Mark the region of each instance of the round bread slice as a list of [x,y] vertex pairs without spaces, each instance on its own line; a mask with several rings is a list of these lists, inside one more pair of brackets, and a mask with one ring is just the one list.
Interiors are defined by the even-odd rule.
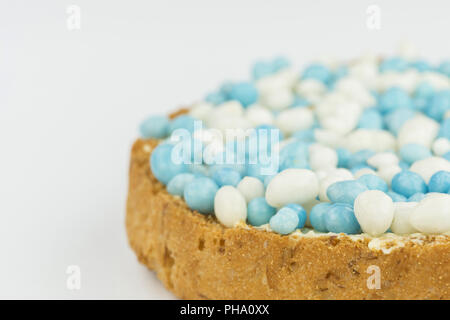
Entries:
[[126,223],[129,242],[140,262],[156,272],[158,277],[171,292],[183,299],[450,299],[450,237],[421,235],[372,238],[364,235],[350,236],[340,234],[296,233],[288,236],[284,236],[258,228],[245,225],[226,229],[212,216],[205,216],[189,209],[182,199],[168,194],[164,186],[155,179],[150,169],[149,157],[158,140],[136,140],[132,149]]

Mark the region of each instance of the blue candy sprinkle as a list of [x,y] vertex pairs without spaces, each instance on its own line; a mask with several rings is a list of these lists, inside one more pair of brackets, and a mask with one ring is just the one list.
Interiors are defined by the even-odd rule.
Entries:
[[185,186],[184,195],[185,201],[191,210],[196,210],[201,213],[205,214],[212,213],[214,209],[214,201],[215,195],[219,188],[215,182],[211,179],[206,177],[200,177],[194,179]]
[[241,176],[245,176],[246,174],[245,153],[236,152],[228,151],[217,154],[214,160],[211,164],[210,169],[211,174],[214,174],[214,172],[222,168],[230,168],[235,170],[239,172]]
[[181,115],[172,120],[172,121],[169,126],[169,132],[171,133],[178,129],[183,129],[187,130],[191,133],[194,132],[194,125],[197,120],[192,117],[188,115]]
[[160,139],[168,136],[169,130],[169,121],[168,117],[164,116],[151,116],[141,123],[140,128],[140,133],[143,138],[155,138]]
[[383,129],[383,118],[379,111],[374,108],[369,108],[364,110],[360,118],[357,126],[358,128],[369,129]]
[[315,140],[314,129],[305,129],[307,130],[302,130],[294,132],[291,137],[294,138],[298,139],[299,141],[306,142],[314,142]]
[[439,122],[442,120],[444,115],[446,111],[450,110],[450,90],[445,90],[443,91],[437,92],[432,98],[429,106],[425,111],[426,115],[435,120]]
[[415,194],[410,197],[409,197],[407,201],[410,202],[419,202],[427,196],[423,193],[415,193]]
[[261,61],[255,63],[252,69],[252,75],[255,80],[257,80],[263,77],[270,75],[275,72],[275,69],[271,63],[263,61]]
[[446,171],[439,171],[432,175],[432,176],[429,181],[428,186],[428,188],[429,192],[433,192],[446,193],[450,191],[450,172]]
[[252,73],[253,79],[257,80],[263,77],[268,76],[279,71],[284,69],[290,66],[291,64],[289,60],[287,58],[283,57],[277,57],[270,61],[259,61],[254,64],[252,69]]
[[407,198],[404,196],[393,191],[389,191],[386,193],[393,201],[394,202],[403,202],[407,201]]
[[257,178],[263,182],[267,176],[272,176],[278,172],[278,168],[273,164],[268,162],[266,163],[247,164],[246,169],[246,175],[249,176]]
[[340,168],[348,168],[348,165],[351,158],[352,154],[348,149],[342,148],[337,148],[336,150],[338,157],[338,165],[336,165]]
[[210,172],[210,167],[204,164],[201,164],[191,163],[189,164],[188,165],[188,171],[196,176],[205,176],[209,177],[211,175]]
[[272,145],[275,145],[284,138],[282,132],[277,128],[273,126],[269,125],[262,125],[255,128],[247,139],[245,147],[246,147],[246,154],[249,164],[257,164],[259,160],[263,160],[265,163],[269,162],[271,155]]
[[375,155],[375,152],[371,150],[365,149],[366,150],[361,150],[353,154],[348,162],[348,168],[352,168],[363,165],[367,165],[367,160],[374,155]]
[[299,218],[299,221],[297,227],[298,228],[300,229],[303,228],[306,222],[307,218],[307,214],[305,210],[301,205],[295,204],[289,204],[284,207],[286,207],[292,209],[296,212]]
[[247,216],[248,221],[251,225],[256,226],[263,225],[269,223],[270,218],[276,213],[276,209],[270,206],[266,201],[264,197],[259,197],[261,198],[256,198],[250,201],[248,205]]
[[414,93],[414,98],[413,96],[415,110],[416,109],[417,110],[423,111],[428,105],[430,100],[434,94],[434,88],[427,82],[422,82],[422,83],[418,85]]
[[233,87],[233,83],[228,81],[226,82],[225,82],[221,85],[219,90],[225,98],[226,100],[230,100],[230,93]]
[[414,93],[414,97],[418,97],[425,98],[431,97],[435,92],[434,88],[430,83],[426,82],[421,82],[416,88]]
[[150,162],[151,170],[154,176],[162,183],[166,185],[170,180],[178,174],[183,173],[188,171],[188,166],[183,163],[178,157],[177,159],[175,154],[171,154],[175,146],[171,144],[165,143],[157,146],[152,153],[150,158]]
[[166,189],[170,194],[179,196],[183,196],[185,187],[188,183],[195,179],[195,175],[190,173],[181,173],[172,178],[167,185]]
[[290,62],[286,57],[280,56],[279,57],[275,57],[272,61],[272,67],[275,72],[279,71],[286,68],[290,67],[291,63]]
[[241,83],[233,84],[230,91],[229,96],[230,99],[239,101],[242,105],[242,106],[246,107],[256,102],[258,98],[258,91],[255,86],[251,83],[247,82],[243,82]]
[[386,182],[384,180],[377,176],[373,174],[366,174],[362,176],[357,180],[359,181],[365,185],[369,190],[379,190],[385,192],[389,191],[388,190],[388,186]]
[[272,230],[278,233],[283,235],[288,234],[292,232],[296,229],[299,222],[298,214],[294,210],[290,208],[284,207],[278,211],[275,215],[271,217],[269,223]]
[[280,171],[290,168],[303,168],[307,169],[311,167],[309,167],[309,151],[308,151],[310,143],[298,141],[299,142],[294,142],[287,145],[281,150],[280,155]]
[[446,138],[450,140],[450,118],[447,118],[442,121],[438,135],[438,137],[442,137]]
[[422,145],[413,143],[411,144],[407,144],[400,148],[399,153],[400,156],[402,160],[409,164],[411,164],[419,160],[420,160],[431,157],[432,155],[430,150]]
[[[190,164],[193,163],[197,164],[201,164],[203,155],[204,145],[200,140],[194,139],[191,135],[187,135],[183,134],[178,135],[179,132],[173,133],[169,142],[173,144],[175,147],[174,151],[179,158],[186,163]],[[175,135],[177,135],[177,140],[173,139]]]
[[450,61],[445,61],[441,63],[437,69],[437,71],[447,76],[448,77],[450,77]]
[[265,177],[263,183],[264,181],[264,187],[267,188],[267,187],[270,182],[276,175],[277,174],[272,174],[274,175],[268,175]]
[[321,64],[312,64],[305,69],[302,75],[302,79],[314,79],[319,81],[327,85],[330,81],[332,77],[332,75],[329,69],[323,65]]
[[343,65],[342,66],[338,66],[335,70],[332,75],[332,81],[335,82],[344,77],[348,75],[348,67]]
[[361,229],[359,224],[355,216],[352,206],[347,204],[337,203],[333,204],[325,214],[325,223],[326,227],[329,232],[338,233],[355,234],[360,233]]
[[355,166],[350,169],[350,171],[354,174],[355,174],[359,171],[363,169],[368,169],[373,170],[374,168],[366,164],[362,164]]
[[421,72],[431,71],[432,69],[432,67],[430,63],[424,60],[417,60],[411,63],[411,67],[412,67],[418,71]]
[[409,64],[405,59],[398,57],[391,57],[393,58],[384,59],[380,65],[380,72],[393,71],[402,72],[406,70],[409,66]]
[[348,180],[336,182],[329,186],[327,190],[327,195],[329,199],[333,202],[342,203],[353,205],[354,202],[357,196],[361,193],[369,189],[362,183],[358,181],[354,180]]
[[395,135],[397,135],[401,127],[405,122],[414,117],[416,113],[414,110],[410,109],[403,108],[401,109],[397,109],[392,111],[385,115],[384,119],[386,126],[389,130],[389,131]]
[[212,104],[217,105],[221,104],[227,101],[227,99],[225,95],[221,92],[211,92],[213,93],[209,93],[205,98],[205,101]]
[[397,87],[391,87],[383,93],[380,97],[378,105],[379,110],[383,113],[386,113],[399,108],[412,108],[413,104],[411,99],[409,95],[404,89]]
[[316,116],[313,121],[313,123],[310,129],[314,129],[321,128],[321,126],[320,122],[317,118]]
[[299,96],[295,96],[294,99],[293,103],[292,103],[291,107],[305,107],[311,105],[311,103],[305,99]]
[[253,141],[253,144],[258,146],[258,148],[265,147],[269,146],[269,151],[272,143],[276,143],[284,139],[284,136],[280,129],[272,125],[264,124],[266,125],[260,125],[254,128],[249,138],[249,143]]
[[402,170],[406,170],[409,169],[410,165],[406,162],[402,160],[398,162],[400,163],[398,164],[399,166]]
[[409,197],[416,193],[427,193],[427,187],[425,182],[421,176],[414,172],[407,170],[405,170],[398,173],[394,176],[392,180],[391,185],[393,191],[404,196],[408,198]]
[[328,231],[325,223],[325,215],[330,208],[331,208],[332,204],[324,202],[325,203],[320,203],[316,205],[312,208],[309,216],[310,222],[313,228],[318,231],[321,232],[326,232]]
[[442,156],[442,157],[449,161],[450,161],[450,151],[446,153]]
[[237,171],[231,168],[224,167],[217,170],[213,173],[212,177],[219,187],[227,185],[236,186],[237,186],[241,179],[241,174]]

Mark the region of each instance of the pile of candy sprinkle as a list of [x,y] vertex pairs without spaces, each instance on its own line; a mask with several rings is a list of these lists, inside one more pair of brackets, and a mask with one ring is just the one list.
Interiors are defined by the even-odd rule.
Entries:
[[243,82],[228,82],[191,107],[188,113],[170,119],[165,116],[151,116],[140,127],[142,137],[163,139],[150,156],[151,171],[172,195],[183,197],[189,208],[203,214],[213,214],[226,228],[245,222],[254,226],[268,225],[272,231],[284,235],[306,226],[318,232],[327,232],[378,236],[387,232],[403,235],[415,233],[450,234],[450,60],[435,66],[422,59],[408,59],[398,56],[383,59],[371,56],[365,56],[348,63],[313,63],[299,73],[293,70],[289,61],[281,58],[255,63],[252,72],[252,80]]

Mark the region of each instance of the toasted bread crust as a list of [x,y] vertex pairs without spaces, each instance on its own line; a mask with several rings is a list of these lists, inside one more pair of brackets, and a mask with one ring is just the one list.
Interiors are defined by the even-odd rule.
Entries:
[[[430,235],[419,243],[410,241],[388,254],[368,248],[368,239],[355,241],[346,236],[299,237],[284,236],[253,228],[225,228],[211,216],[206,216],[190,210],[181,198],[171,196],[152,174],[149,165],[149,155],[158,142],[154,140],[137,140],[132,149],[126,223],[129,242],[140,262],[154,271],[167,288],[182,299],[450,299],[450,236],[438,241]],[[367,283],[374,274],[370,266],[379,266],[381,289],[369,289]]]

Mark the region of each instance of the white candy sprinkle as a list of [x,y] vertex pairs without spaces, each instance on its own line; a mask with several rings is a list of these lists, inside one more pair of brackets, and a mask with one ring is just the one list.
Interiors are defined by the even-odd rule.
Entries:
[[214,109],[213,115],[217,117],[220,116],[228,116],[239,117],[244,115],[244,109],[242,105],[239,101],[232,100],[223,103],[215,108]]
[[206,145],[210,144],[211,143],[223,142],[223,137],[219,130],[213,129],[207,129],[203,128],[193,132],[193,138],[200,141]]
[[395,150],[396,145],[396,141],[394,136],[389,132],[382,130],[358,129],[348,135],[344,144],[350,151],[355,152],[362,150],[368,149],[372,150],[376,152],[382,152],[386,151]]
[[256,86],[259,92],[263,95],[267,94],[271,92],[275,92],[281,89],[289,89],[294,86],[294,84],[298,76],[294,70],[285,69],[279,72],[262,78],[257,81]]
[[388,165],[390,166],[385,166],[380,168],[377,172],[377,175],[385,181],[390,187],[392,179],[397,173],[401,172],[402,169],[397,165]]
[[343,168],[338,168],[330,170],[329,171],[330,174],[339,176],[347,179],[347,180],[355,178],[354,177],[354,176],[350,170]]
[[449,89],[450,87],[450,79],[446,76],[442,74],[436,72],[428,71],[429,72],[424,72],[422,75],[421,82],[425,82],[430,84],[434,89],[438,90],[442,90]]
[[338,163],[338,156],[335,150],[331,148],[316,143],[309,146],[309,160],[311,168],[315,171],[336,168]]
[[352,100],[360,105],[365,108],[375,105],[376,101],[372,94],[364,86],[356,77],[350,77],[346,77],[341,79],[337,82],[335,86],[335,90],[344,94]]
[[296,91],[299,95],[303,97],[312,103],[316,103],[320,100],[322,96],[327,90],[326,86],[321,82],[317,80],[313,79],[306,79],[299,82],[296,87]]
[[431,157],[414,162],[410,168],[410,171],[414,172],[420,175],[425,181],[427,185],[432,175],[437,172],[442,170],[446,171],[450,171],[450,162],[444,158],[436,157]]
[[359,59],[353,63],[349,67],[349,75],[356,78],[369,88],[374,88],[379,72],[379,67],[377,63],[376,59],[368,58],[370,59],[362,58],[364,59]]
[[254,104],[248,107],[246,111],[245,115],[249,122],[255,127],[266,124],[269,125],[273,124],[274,121],[274,117],[272,112],[265,108],[259,105]]
[[425,197],[434,198],[432,197],[438,196],[438,198],[441,193],[437,192],[430,192],[426,194],[425,193]]
[[439,129],[439,124],[435,121],[423,115],[416,115],[415,117],[406,121],[401,127],[398,133],[398,147],[400,148],[404,145],[412,143],[420,144],[430,149],[432,143],[436,137],[438,133]]
[[308,129],[312,126],[314,121],[314,117],[313,113],[310,109],[304,108],[291,108],[293,109],[288,109],[280,112],[276,119],[275,124],[282,132],[288,136],[295,132],[299,130],[303,130]]
[[363,168],[359,170],[355,173],[355,176],[354,174],[355,179],[359,179],[360,177],[364,175],[369,174],[377,175],[377,173],[373,170],[369,168]]
[[450,231],[450,195],[446,194],[438,193],[425,197],[414,209],[410,219],[411,225],[421,232],[429,234],[441,234]]
[[298,71],[293,68],[286,68],[282,70],[281,70],[276,73],[276,77],[278,77],[280,82],[281,83],[282,83],[284,87],[291,88],[295,85],[298,79]]
[[333,92],[326,95],[324,99],[316,105],[316,112],[323,129],[330,130],[338,134],[343,135],[348,133],[356,127],[359,120],[362,109],[360,105],[342,94],[337,92]]
[[420,74],[415,70],[408,70],[404,72],[391,71],[387,71],[379,75],[377,79],[377,89],[380,91],[384,91],[392,87],[399,87],[405,90],[409,93],[412,93],[420,82]]
[[394,165],[398,165],[399,161],[399,160],[398,156],[391,152],[385,152],[381,153],[378,153],[368,159],[367,162],[369,165],[378,169],[382,167],[384,167]]
[[303,169],[287,169],[276,175],[273,179],[272,179],[267,187],[266,194],[265,193],[266,200],[271,206],[278,207],[291,203],[304,204],[309,202],[318,196],[319,188],[319,183],[317,177],[311,170]]
[[225,149],[225,147],[222,140],[215,140],[207,144],[203,152],[203,160],[205,164],[211,164],[215,161],[218,154],[222,153]]
[[339,62],[336,58],[336,57],[329,55],[324,55],[322,54],[316,58],[316,62],[320,63],[324,65],[330,69],[334,69],[338,67],[339,66]]
[[376,190],[368,190],[358,195],[354,203],[354,209],[355,215],[363,231],[368,234],[374,236],[380,235],[387,231],[391,225],[394,215],[394,205],[392,199],[382,191]]
[[329,176],[336,176],[341,177],[347,180],[350,180],[354,178],[354,177],[351,171],[347,169],[343,168],[330,168],[332,169],[320,170],[315,172],[319,180],[320,180]]
[[319,180],[319,181],[327,177],[328,175],[328,174],[327,170],[317,170],[319,171],[315,171],[315,173],[316,175]]
[[406,234],[411,234],[419,231],[411,225],[410,220],[412,213],[414,209],[418,204],[417,202],[394,202],[394,217],[392,222],[391,229],[394,233],[403,235]]
[[237,187],[237,188],[241,193],[244,197],[246,199],[247,203],[254,199],[255,198],[260,197],[264,197],[264,185],[258,178],[246,176],[239,183]]
[[330,130],[320,129],[315,129],[314,131],[314,135],[315,139],[317,142],[330,147],[335,148],[340,147],[343,143],[342,144],[343,138],[343,136],[334,132]]
[[189,115],[190,115],[195,118],[200,120],[205,121],[209,118],[210,115],[213,110],[213,105],[209,103],[205,102],[201,102],[192,106],[191,110],[190,108]]
[[244,196],[235,188],[231,186],[224,186],[218,190],[215,196],[214,203],[214,211],[216,216],[220,223],[221,223],[227,227],[234,227],[238,223],[246,220],[247,216],[247,205]]
[[250,122],[245,118],[242,116],[218,116],[220,117],[210,118],[210,119],[208,123],[208,126],[219,130],[224,133],[228,138],[228,134],[230,134],[232,130],[237,129],[248,129],[252,127]]
[[348,112],[345,117],[344,114],[349,110],[340,109],[342,110],[336,109],[334,114],[330,114],[324,117],[320,118],[320,122],[322,126],[326,130],[330,130],[334,132],[339,135],[344,135],[348,133],[353,130],[356,126],[358,122],[359,117],[359,113],[353,112]]
[[291,90],[289,89],[282,89],[275,91],[266,93],[261,96],[261,103],[262,103],[267,107],[273,110],[280,110],[288,108],[293,102],[294,100],[294,96]]
[[450,151],[450,141],[446,138],[442,137],[435,140],[432,146],[433,153],[438,156],[441,156]]

